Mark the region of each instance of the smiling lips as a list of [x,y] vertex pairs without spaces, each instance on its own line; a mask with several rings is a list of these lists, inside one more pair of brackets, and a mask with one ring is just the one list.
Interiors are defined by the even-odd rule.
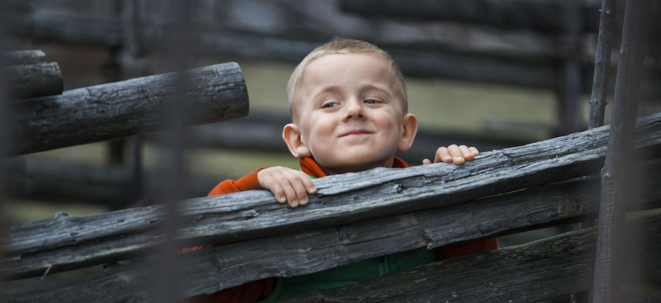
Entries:
[[360,130],[352,130],[341,135],[339,136],[342,137],[343,137],[355,135],[360,135],[371,134],[373,133],[366,130],[358,129]]

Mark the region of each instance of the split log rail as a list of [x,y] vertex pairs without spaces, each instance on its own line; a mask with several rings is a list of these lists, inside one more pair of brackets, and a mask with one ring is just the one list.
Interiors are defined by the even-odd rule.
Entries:
[[61,72],[58,64],[54,62],[48,64],[45,59],[45,54],[41,51],[11,51],[0,55],[0,72],[7,81],[8,93],[10,99],[20,99],[56,95],[61,94],[63,90],[63,81]]

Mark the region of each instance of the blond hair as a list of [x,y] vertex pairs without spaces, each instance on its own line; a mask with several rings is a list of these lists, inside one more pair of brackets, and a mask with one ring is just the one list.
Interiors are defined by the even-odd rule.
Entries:
[[394,60],[384,51],[373,44],[358,40],[336,38],[329,42],[316,48],[306,56],[296,68],[289,79],[287,88],[289,109],[292,122],[296,123],[296,117],[295,104],[300,85],[305,67],[315,60],[326,55],[337,54],[360,53],[373,53],[390,63],[390,68],[399,85],[401,90],[402,108],[404,114],[408,113],[408,103],[407,99],[406,86],[401,70]]

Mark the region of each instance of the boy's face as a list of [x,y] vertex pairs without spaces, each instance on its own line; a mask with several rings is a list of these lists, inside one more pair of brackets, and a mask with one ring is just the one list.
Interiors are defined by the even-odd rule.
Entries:
[[417,129],[417,123],[413,115],[403,113],[402,94],[401,89],[387,62],[370,53],[328,54],[311,62],[305,69],[296,103],[297,123],[288,125],[285,129],[283,135],[295,157],[312,156],[327,174],[361,171],[375,167],[392,167],[394,156],[397,149],[404,151],[410,148]]

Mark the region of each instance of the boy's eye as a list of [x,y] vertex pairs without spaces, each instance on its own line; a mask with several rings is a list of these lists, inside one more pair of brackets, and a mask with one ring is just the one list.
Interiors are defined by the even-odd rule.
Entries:
[[365,102],[363,103],[370,104],[374,104],[378,103],[378,101],[373,99],[368,99],[362,102]]
[[338,103],[336,102],[329,102],[322,104],[322,108],[328,108],[333,107],[338,105]]

